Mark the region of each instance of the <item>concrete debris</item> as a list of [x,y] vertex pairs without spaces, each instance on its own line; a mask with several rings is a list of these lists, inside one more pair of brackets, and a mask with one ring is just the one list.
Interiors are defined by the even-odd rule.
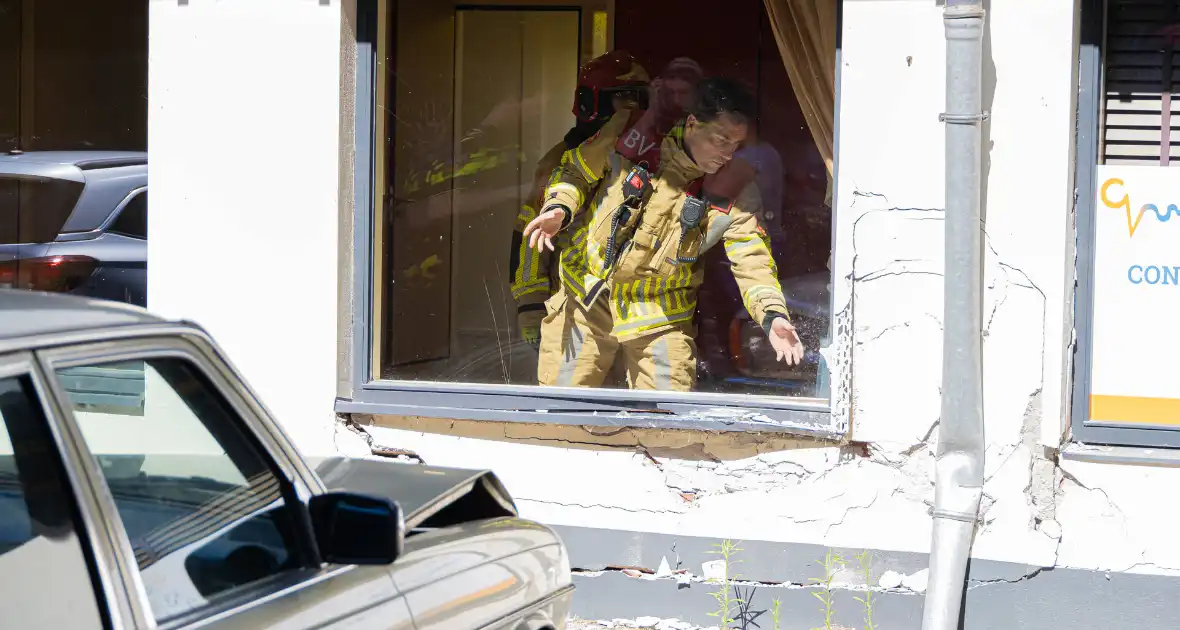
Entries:
[[888,589],[893,589],[901,587],[905,576],[897,572],[891,570],[887,570],[881,574],[879,581],[879,586]]
[[720,559],[719,560],[707,561],[702,563],[702,575],[707,580],[725,580],[726,564],[724,560]]
[[928,584],[929,574],[929,569],[923,569],[913,574],[905,576],[902,581],[902,586],[918,593],[925,593]]
[[707,627],[697,626],[689,622],[673,618],[663,619],[652,616],[646,616],[631,620],[627,619],[595,620],[569,619],[567,623],[568,630],[599,630],[603,628],[618,629],[671,630],[719,630],[716,626]]
[[906,575],[895,571],[889,570],[884,571],[879,579],[878,585],[880,588],[892,590],[901,589],[906,589],[917,593],[921,593],[925,592],[928,582],[928,569],[923,569],[910,575]]

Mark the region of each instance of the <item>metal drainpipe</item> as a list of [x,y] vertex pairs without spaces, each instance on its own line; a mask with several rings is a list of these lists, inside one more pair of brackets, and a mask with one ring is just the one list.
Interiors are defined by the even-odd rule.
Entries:
[[981,149],[982,99],[981,95],[982,41],[985,14],[981,0],[946,0],[944,19],[946,42],[946,113],[941,116],[946,125],[944,332],[941,418],[935,470],[935,497],[929,578],[922,630],[957,630],[966,586],[967,566],[982,494],[985,443],[984,434],[982,371]]

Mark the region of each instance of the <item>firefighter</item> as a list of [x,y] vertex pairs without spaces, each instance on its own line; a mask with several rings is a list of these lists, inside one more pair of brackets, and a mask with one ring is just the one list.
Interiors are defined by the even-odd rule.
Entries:
[[595,136],[565,153],[544,194],[543,210],[521,233],[531,248],[554,250],[553,239],[568,229],[568,242],[560,254],[561,288],[547,301],[542,328],[538,378],[542,385],[599,386],[617,353],[622,352],[631,388],[691,391],[696,381],[695,315],[697,291],[705,275],[698,261],[705,250],[722,243],[746,308],[754,321],[761,323],[778,359],[792,365],[802,362],[804,347],[789,317],[765,231],[757,222],[759,191],[747,178],[726,178],[724,168],[746,136],[754,109],[752,96],[736,82],[715,77],[701,82],[689,115],[658,142],[639,143],[626,131],[636,114],[617,113]]
[[553,250],[533,250],[523,241],[522,230],[536,217],[542,196],[550,177],[560,166],[561,157],[567,150],[575,148],[601,129],[617,110],[630,111],[646,108],[646,91],[649,81],[645,69],[626,51],[613,51],[589,61],[580,72],[573,107],[576,123],[559,142],[546,153],[537,164],[534,173],[534,183],[515,221],[510,262],[511,292],[517,304],[517,319],[521,337],[535,348],[539,348],[541,324],[545,314],[544,302],[556,291],[559,280],[557,269],[557,252],[568,240],[558,236]]

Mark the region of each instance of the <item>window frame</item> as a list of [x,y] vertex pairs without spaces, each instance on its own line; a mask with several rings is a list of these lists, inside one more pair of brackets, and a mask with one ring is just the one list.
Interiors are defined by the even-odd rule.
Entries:
[[1106,6],[1104,0],[1083,0],[1081,8],[1081,25],[1079,47],[1079,85],[1077,107],[1077,144],[1075,154],[1076,253],[1074,311],[1075,334],[1069,426],[1071,440],[1079,443],[1139,447],[1180,448],[1180,427],[1126,427],[1089,423],[1093,349],[1094,267],[1096,248],[1096,177],[1099,158],[1102,106],[1104,95],[1104,58],[1106,22]]
[[189,340],[177,337],[147,335],[122,339],[86,342],[34,352],[39,369],[46,377],[46,389],[58,412],[55,424],[72,445],[70,458],[66,460],[66,469],[76,471],[87,480],[85,488],[96,506],[96,518],[104,525],[106,545],[116,567],[111,573],[121,581],[128,614],[123,620],[134,628],[183,627],[209,618],[233,615],[250,609],[281,593],[313,586],[322,581],[324,566],[319,557],[308,517],[304,514],[294,520],[299,524],[300,548],[292,551],[304,557],[304,568],[273,575],[254,584],[221,593],[211,602],[161,622],[155,619],[125,528],[98,462],[87,446],[74,414],[69,395],[56,373],[57,369],[128,360],[171,359],[186,361],[223,401],[243,425],[243,432],[252,437],[259,452],[279,480],[285,503],[291,509],[306,508],[307,499],[324,490],[318,479],[309,480],[303,468],[292,461],[291,455],[233,384],[235,380]]
[[20,351],[8,354],[0,354],[0,379],[15,378],[27,378],[32,386],[32,392],[36,399],[34,403],[43,415],[65,474],[62,481],[80,519],[80,530],[75,533],[91,573],[90,578],[94,592],[95,606],[106,628],[122,628],[120,621],[128,612],[126,593],[121,583],[111,579],[109,567],[117,562],[117,557],[103,537],[105,533],[99,506],[91,494],[83,490],[86,486],[71,465],[70,449],[66,449],[49,385],[33,352]]
[[[379,6],[388,0],[358,0],[355,39],[357,47],[355,92],[353,209],[351,225],[353,274],[342,276],[342,283],[350,283],[352,295],[347,344],[348,393],[336,399],[335,410],[339,413],[403,415],[434,418],[572,425],[783,433],[836,441],[848,438],[850,411],[836,407],[848,405],[847,396],[837,392],[850,389],[851,369],[849,365],[831,365],[831,394],[827,400],[698,392],[690,393],[498,384],[374,379],[375,327],[381,325],[374,298],[377,261],[374,241],[378,212],[377,178],[378,150],[383,150],[384,138],[377,138],[378,82],[380,18]],[[843,0],[836,0],[835,110],[831,247],[833,288],[829,296],[830,315],[828,334],[832,347],[844,342],[836,325],[835,254],[838,220],[837,185],[839,165],[841,53]],[[395,17],[387,16],[390,25]]]

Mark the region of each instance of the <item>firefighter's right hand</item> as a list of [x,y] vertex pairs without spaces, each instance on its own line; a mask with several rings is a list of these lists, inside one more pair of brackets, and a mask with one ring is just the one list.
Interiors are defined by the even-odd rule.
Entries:
[[542,251],[546,246],[551,252],[555,249],[552,240],[560,230],[567,211],[561,206],[550,206],[545,209],[525,227],[522,233],[523,238],[528,239],[529,247]]

